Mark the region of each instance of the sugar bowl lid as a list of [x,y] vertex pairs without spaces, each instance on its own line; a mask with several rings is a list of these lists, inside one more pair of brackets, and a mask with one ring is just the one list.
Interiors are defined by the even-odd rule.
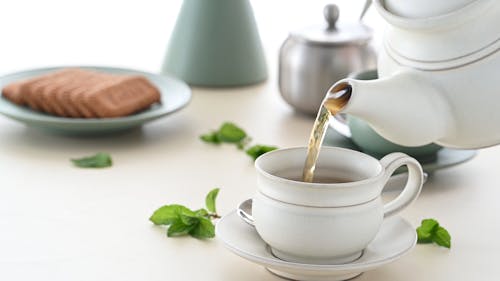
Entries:
[[371,39],[373,33],[372,29],[360,22],[354,22],[350,23],[338,22],[339,12],[339,8],[334,4],[329,4],[324,7],[323,12],[327,25],[309,27],[290,33],[291,37],[306,41],[307,43],[327,45],[336,45],[359,44],[365,43]]

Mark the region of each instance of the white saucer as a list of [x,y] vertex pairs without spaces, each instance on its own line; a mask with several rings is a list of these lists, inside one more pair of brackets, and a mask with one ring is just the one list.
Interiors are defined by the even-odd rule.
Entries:
[[306,264],[289,262],[279,259],[272,255],[267,245],[259,236],[254,228],[244,222],[237,216],[236,211],[233,211],[221,219],[216,226],[216,237],[222,241],[229,250],[242,257],[248,260],[264,266],[270,271],[275,274],[282,277],[294,280],[313,281],[334,281],[350,279],[357,276],[366,271],[371,270],[393,261],[399,258],[409,251],[415,246],[417,238],[414,228],[406,221],[400,217],[393,217],[385,220],[379,232],[374,240],[367,247],[360,258],[350,263],[335,265],[326,265]]

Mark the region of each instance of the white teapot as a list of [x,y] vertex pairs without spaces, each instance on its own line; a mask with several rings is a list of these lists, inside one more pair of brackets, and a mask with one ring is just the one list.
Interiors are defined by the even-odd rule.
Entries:
[[328,92],[332,93],[347,88],[350,92],[350,97],[342,112],[358,116],[365,120],[380,134],[392,142],[407,146],[418,146],[434,142],[447,147],[464,148],[479,148],[500,144],[500,0],[462,0],[446,1],[424,0],[374,0],[375,5],[381,15],[389,24],[384,40],[384,46],[379,55],[378,65],[379,79],[366,81],[350,79],[339,80]]

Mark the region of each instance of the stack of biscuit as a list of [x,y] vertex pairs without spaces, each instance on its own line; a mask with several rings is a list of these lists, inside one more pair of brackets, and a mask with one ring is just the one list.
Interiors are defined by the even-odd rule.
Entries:
[[26,80],[12,83],[3,88],[2,95],[14,103],[23,106],[28,106],[32,109],[63,117],[82,118],[106,118],[126,116],[145,109],[160,101],[160,91],[143,76],[129,75],[118,75],[87,70],[69,68],[46,74]]

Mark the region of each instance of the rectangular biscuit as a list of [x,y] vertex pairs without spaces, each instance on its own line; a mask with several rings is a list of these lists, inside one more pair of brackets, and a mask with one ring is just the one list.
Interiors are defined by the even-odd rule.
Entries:
[[146,78],[141,76],[119,75],[80,69],[64,69],[21,81],[17,81],[7,85],[2,90],[2,95],[16,104],[29,106],[34,110],[38,110],[59,116],[93,118],[101,118],[125,116],[144,109],[156,102],[160,102],[160,94],[157,88],[149,82]]
[[34,110],[41,110],[40,106],[37,104],[32,96],[35,92],[35,90],[41,83],[45,83],[45,77],[41,77],[28,81],[21,86],[21,92],[23,93],[23,97],[25,104]]
[[144,109],[156,102],[160,101],[160,94],[157,88],[148,81],[145,77],[139,76],[125,76],[125,77],[91,92],[84,97],[84,102],[87,106],[92,107],[100,118],[120,117],[125,116]]
[[62,86],[56,89],[54,95],[53,95],[55,103],[59,105],[67,114],[70,117],[78,118],[85,117],[79,108],[72,101],[74,95],[76,90],[82,87],[83,84],[88,83],[93,79],[94,73],[90,71],[85,70],[81,70],[78,72],[71,76],[66,78]]
[[4,87],[2,91],[2,95],[9,99],[13,102],[20,105],[27,105],[27,97],[26,93],[28,88],[32,85],[44,79],[45,77],[38,76],[38,77],[31,78],[23,80],[13,82]]
[[81,117],[76,110],[65,102],[64,97],[72,89],[78,86],[80,82],[86,79],[83,76],[88,72],[81,69],[73,69],[73,71],[66,73],[66,75],[60,77],[51,85],[46,88],[42,95],[42,99],[49,103],[49,105],[51,108],[57,115],[69,117]]
[[68,69],[59,75],[51,78],[49,83],[45,84],[40,90],[40,94],[38,98],[38,101],[41,106],[43,110],[49,113],[61,116],[68,116],[64,109],[57,102],[55,98],[56,90],[64,86],[68,81],[68,80],[82,72],[82,70],[76,68]]
[[51,114],[55,114],[55,110],[53,109],[52,102],[48,97],[54,90],[59,85],[58,79],[52,79],[52,80],[40,87],[36,97],[38,105],[39,105],[44,112]]
[[25,84],[22,88],[25,98],[26,102],[32,109],[42,111],[47,111],[47,107],[43,103],[41,100],[41,96],[43,89],[52,83],[56,79],[72,73],[75,69],[65,69],[52,72],[48,73],[38,77],[35,79]]
[[78,87],[75,83],[71,83],[73,84],[66,84],[62,87],[56,90],[55,95],[55,99],[58,104],[62,107],[63,107],[65,112],[67,113],[69,117],[77,118],[84,117],[72,103],[70,100],[70,94],[74,89]]
[[49,78],[45,78],[33,83],[28,83],[23,89],[25,92],[25,98],[26,102],[28,105],[30,107],[34,110],[41,111],[45,111],[42,105],[39,100],[41,92],[46,85],[50,84],[50,80]]
[[58,78],[60,79],[55,79],[50,84],[45,86],[41,94],[40,100],[43,105],[45,110],[50,113],[56,115],[65,117],[69,115],[66,112],[57,102],[55,98],[55,93],[56,95],[57,90],[65,85],[65,78]]
[[12,102],[18,105],[26,105],[22,91],[22,87],[25,82],[26,81],[20,81],[18,82],[10,83],[2,89],[2,96],[3,96]]
[[87,106],[83,101],[85,96],[86,95],[95,89],[99,89],[104,86],[113,81],[120,78],[120,76],[113,75],[104,73],[89,72],[87,78],[82,84],[82,82],[78,83],[79,86],[73,89],[68,95],[69,99],[68,101],[72,106],[76,108],[82,117],[87,118],[94,118],[98,117],[91,106]]

